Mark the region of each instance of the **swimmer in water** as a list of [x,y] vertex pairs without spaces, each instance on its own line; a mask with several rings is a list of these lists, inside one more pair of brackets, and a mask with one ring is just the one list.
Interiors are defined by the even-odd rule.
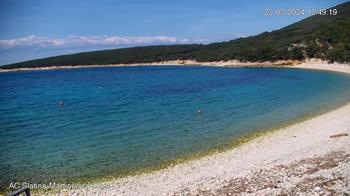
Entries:
[[59,102],[59,106],[62,106],[60,107],[64,106],[64,102],[62,100]]
[[203,113],[202,112],[202,110],[200,109],[196,112],[199,114]]

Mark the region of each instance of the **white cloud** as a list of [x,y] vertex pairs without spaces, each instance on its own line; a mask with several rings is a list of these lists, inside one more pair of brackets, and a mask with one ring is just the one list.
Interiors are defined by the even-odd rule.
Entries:
[[3,47],[14,47],[18,45],[30,45],[38,43],[39,41],[34,35],[30,35],[30,36],[20,38],[10,39],[1,39],[0,42],[0,46]]
[[27,46],[38,47],[62,47],[69,46],[67,47],[92,46],[110,46],[135,45],[158,44],[162,44],[189,43],[193,43],[194,41],[193,39],[172,37],[170,36],[78,36],[72,35],[62,38],[52,38],[30,35],[30,36],[11,39],[0,39],[0,48],[5,49]]

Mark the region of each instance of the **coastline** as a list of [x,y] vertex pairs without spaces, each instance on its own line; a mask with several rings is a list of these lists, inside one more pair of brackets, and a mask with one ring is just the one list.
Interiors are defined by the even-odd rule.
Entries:
[[298,68],[309,69],[323,70],[339,72],[346,73],[350,74],[350,64],[334,63],[328,63],[324,61],[316,59],[310,59],[310,60],[303,62],[300,64],[295,65],[290,67]]
[[[350,141],[349,137],[350,133],[350,103],[339,108],[299,123],[294,124],[251,140],[245,144],[232,149],[193,160],[153,172],[102,182],[87,185],[84,189],[75,189],[59,190],[62,194],[73,195],[85,194],[114,195],[182,195],[187,194],[192,195],[201,194],[199,195],[213,194],[224,195],[229,193],[234,194],[260,194],[264,195],[284,193],[288,194],[303,193],[320,194],[350,192]],[[290,67],[297,68],[318,69],[341,72],[350,74],[350,68],[342,64],[325,64],[317,61],[312,64],[304,63]]]
[[0,68],[0,72],[9,72],[32,71],[48,70],[69,69],[89,68],[112,67],[116,67],[139,66],[150,66],[167,65],[190,66],[204,66],[227,67],[286,67],[302,65],[337,65],[335,66],[342,65],[348,65],[350,64],[329,63],[320,59],[307,59],[303,61],[295,60],[280,60],[272,62],[273,61],[257,62],[244,62],[236,60],[221,61],[205,62],[200,62],[192,60],[178,60],[157,62],[147,63],[123,64],[96,65],[86,65],[64,66],[53,66],[33,68],[25,68],[3,69]]
[[[180,66],[204,66],[227,67],[264,67],[279,66],[288,61],[268,62],[270,61],[264,62],[243,62],[235,60],[229,61],[202,62],[199,62],[191,60],[176,60],[172,61],[167,61],[147,63],[124,64],[120,64],[98,65],[87,65],[65,66],[53,66],[33,68],[24,68],[4,69],[0,69],[0,73],[3,72],[11,72],[34,71],[52,70],[69,69],[93,68],[118,67],[122,67],[145,66],[169,66],[173,65]],[[294,63],[287,63],[287,66]]]

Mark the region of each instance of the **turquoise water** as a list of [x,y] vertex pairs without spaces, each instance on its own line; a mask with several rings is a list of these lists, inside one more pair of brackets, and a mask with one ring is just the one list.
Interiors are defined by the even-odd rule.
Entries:
[[[344,74],[332,72],[296,69],[264,68],[219,68],[211,67],[145,66],[137,67],[96,68],[6,73],[0,73],[0,185],[2,189],[12,181],[49,182],[66,182],[82,178],[95,178],[107,176],[116,176],[147,167],[158,165],[170,160],[220,147],[234,139],[250,132],[274,127],[331,109],[350,100],[350,77]],[[64,101],[64,107],[57,105],[60,100]],[[202,113],[196,113],[200,109]]]

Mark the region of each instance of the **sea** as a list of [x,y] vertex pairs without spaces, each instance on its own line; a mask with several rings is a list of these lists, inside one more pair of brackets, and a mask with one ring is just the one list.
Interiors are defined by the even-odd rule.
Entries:
[[229,147],[235,141],[252,133],[262,132],[291,124],[334,109],[350,101],[350,76],[342,73],[315,70],[284,68],[241,68],[190,66],[139,66],[135,67],[120,67],[88,68],[0,73],[0,190],[6,189],[11,182],[45,183],[52,182],[63,183],[86,182],[120,177],[163,167],[191,157],[225,147]]

